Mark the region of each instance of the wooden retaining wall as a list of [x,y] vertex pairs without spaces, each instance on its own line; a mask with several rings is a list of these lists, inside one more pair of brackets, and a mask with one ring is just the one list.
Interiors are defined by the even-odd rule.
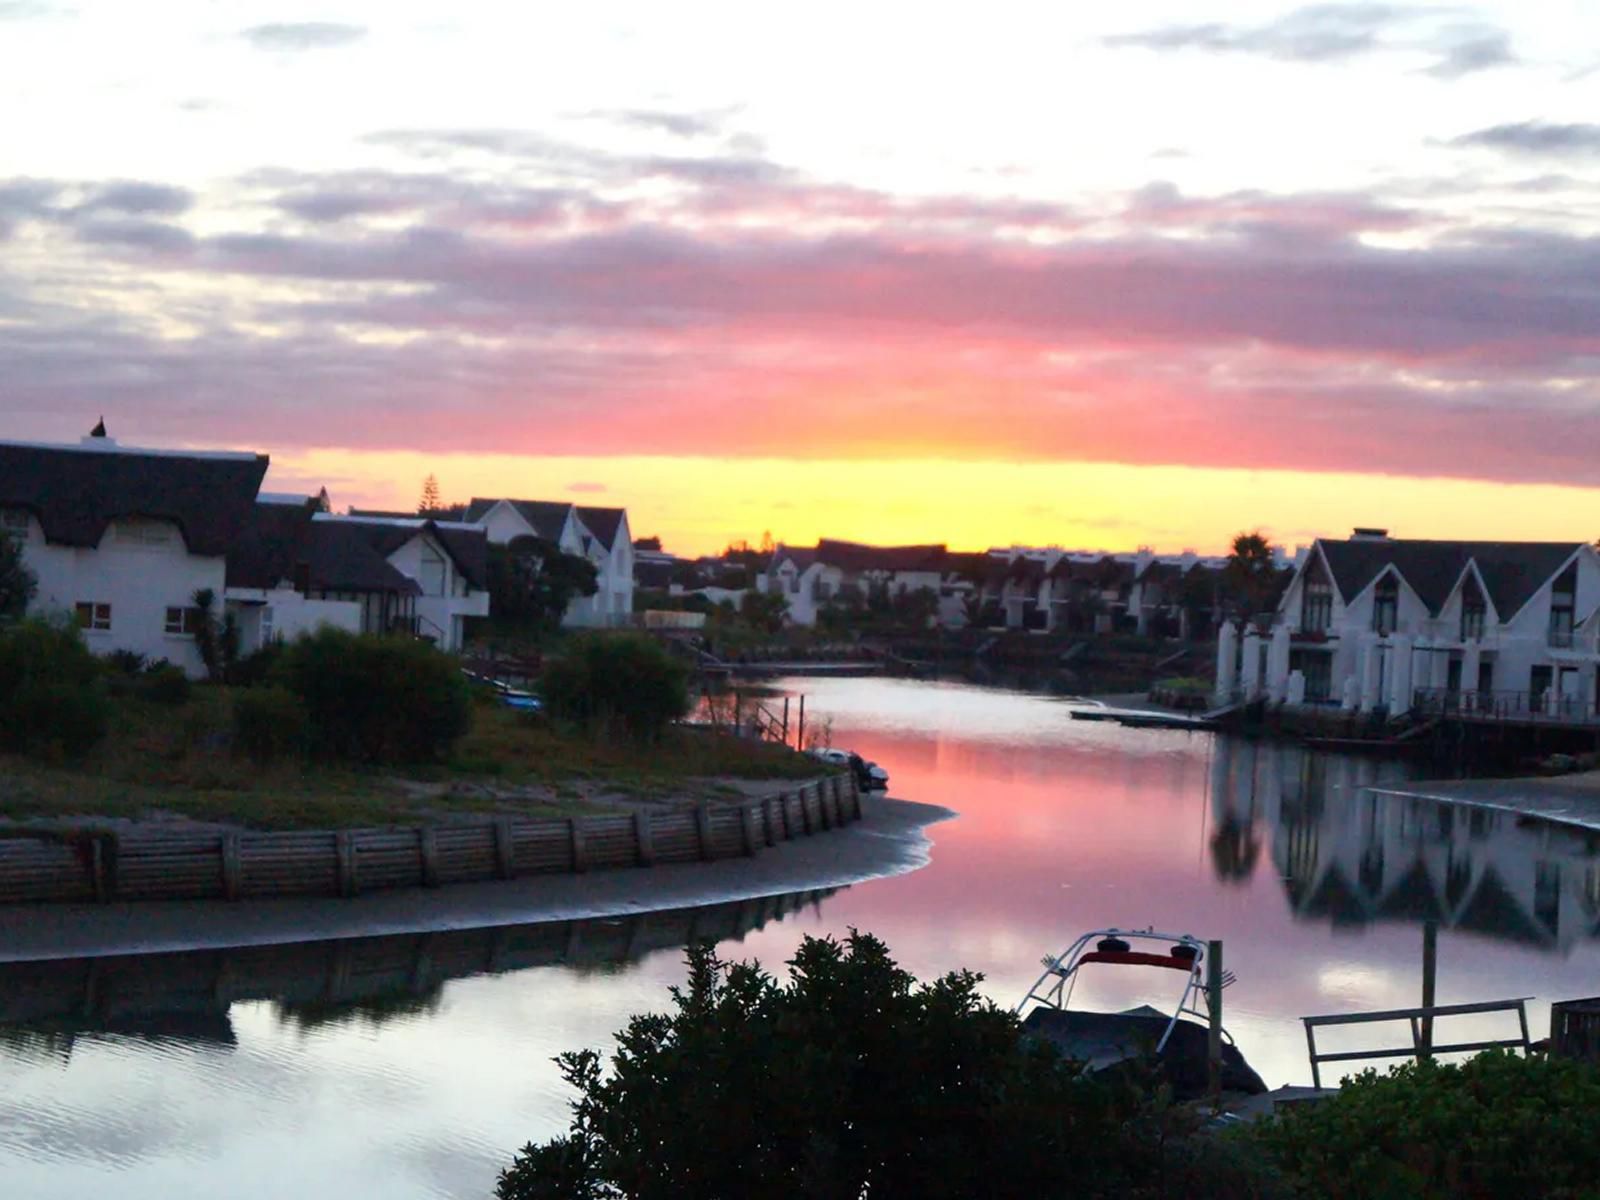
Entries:
[[516,878],[533,875],[707,860],[757,854],[762,847],[827,830],[861,818],[861,797],[852,777],[833,776],[763,799],[677,811],[498,821],[494,823],[289,832],[142,831],[0,838],[0,903],[180,899],[243,899],[290,896],[351,896],[375,890]]

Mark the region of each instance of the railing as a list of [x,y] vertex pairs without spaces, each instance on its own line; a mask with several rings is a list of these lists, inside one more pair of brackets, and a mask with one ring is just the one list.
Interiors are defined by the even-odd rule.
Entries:
[[1600,715],[1587,700],[1579,697],[1559,695],[1551,691],[1473,691],[1438,688],[1423,688],[1414,690],[1413,709],[1423,714],[1509,721],[1544,721],[1569,724],[1600,723]]
[[[1525,1005],[1530,996],[1508,1000],[1441,1006],[1429,1006],[1359,1013],[1303,1017],[1314,1086],[1321,1089],[1320,1063],[1399,1057],[1427,1058],[1434,1054],[1474,1052],[1494,1048],[1520,1048],[1528,1054],[1530,1043]],[[1409,1047],[1317,1053],[1315,1032],[1317,1027],[1392,1021],[1409,1021],[1413,1044]],[[1520,1026],[1520,1037],[1438,1045],[1433,1044],[1433,1021],[1440,1017],[1497,1012],[1517,1012]]]

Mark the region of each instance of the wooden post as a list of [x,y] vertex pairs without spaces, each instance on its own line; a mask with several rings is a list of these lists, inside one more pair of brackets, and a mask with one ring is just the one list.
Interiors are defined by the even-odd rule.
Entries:
[[440,882],[436,830],[430,826],[422,826],[417,829],[422,882],[423,886],[431,888],[439,886]]
[[784,841],[791,840],[793,835],[791,829],[789,814],[788,793],[780,793],[777,799],[778,809],[782,832],[781,836]]
[[813,823],[807,793],[807,788],[803,787],[796,792],[799,803],[803,833],[809,836],[813,831]]
[[1223,941],[1212,940],[1207,943],[1207,989],[1209,1024],[1208,1035],[1208,1079],[1214,1110],[1220,1108],[1222,1045]]
[[231,901],[240,899],[241,890],[242,870],[240,835],[236,833],[226,833],[220,838],[219,849],[221,884],[224,898]]
[[798,700],[798,715],[796,745],[797,750],[805,750],[804,734],[805,730],[805,697],[802,693]]
[[357,893],[358,886],[355,845],[352,831],[342,830],[335,833],[335,849],[338,891],[341,896],[352,897]]
[[790,702],[789,697],[785,696],[783,703],[782,726],[782,740],[784,745],[788,746],[789,718],[789,710]]
[[758,849],[758,838],[755,830],[754,811],[748,804],[741,804],[738,809],[742,847],[745,855],[749,857],[756,856]]
[[581,818],[575,817],[569,819],[569,834],[573,871],[578,874],[587,870],[587,856],[584,831]]
[[510,819],[500,819],[495,822],[494,841],[497,877],[504,880],[513,878],[515,874],[515,851],[514,828]]
[[653,865],[655,861],[651,823],[651,813],[641,810],[635,812],[633,816],[634,833],[636,844],[636,861],[641,868]]
[[98,833],[89,835],[89,866],[91,887],[95,900],[102,903],[110,902],[114,897],[115,890],[111,860],[112,856],[107,849],[107,837]]
[[775,824],[773,813],[773,798],[769,796],[761,800],[761,808],[763,832],[763,840],[768,847],[776,845],[777,840]]
[[708,806],[703,804],[698,806],[695,811],[695,818],[699,857],[703,860],[710,860],[713,856],[713,850],[711,838],[710,815]]
[[[1426,1009],[1435,1006],[1438,922],[1430,920],[1424,923],[1421,1003]],[[1418,1061],[1423,1062],[1431,1060],[1431,1051],[1433,1040],[1433,1017],[1429,1015],[1421,1018],[1420,1042],[1418,1050]]]

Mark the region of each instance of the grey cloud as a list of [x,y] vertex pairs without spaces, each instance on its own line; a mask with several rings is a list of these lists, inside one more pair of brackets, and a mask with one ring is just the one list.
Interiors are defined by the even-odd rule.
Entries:
[[74,10],[35,0],[0,0],[0,21],[11,20],[23,20],[72,15]]
[[257,49],[273,51],[299,51],[346,46],[362,39],[368,31],[362,26],[329,22],[301,22],[297,23],[269,23],[246,28],[239,35]]
[[141,181],[117,181],[96,186],[78,207],[86,211],[101,211],[106,210],[139,215],[179,215],[193,206],[195,196],[186,188]]
[[1106,38],[1106,44],[1160,50],[1192,50],[1252,54],[1285,61],[1313,63],[1338,62],[1382,50],[1423,50],[1438,57],[1425,73],[1445,80],[1517,62],[1508,33],[1483,23],[1436,25],[1438,18],[1449,11],[1414,6],[1358,3],[1309,5],[1265,24],[1251,26],[1214,22],[1170,25]]
[[162,254],[182,253],[191,250],[196,244],[195,236],[181,227],[161,222],[131,218],[96,218],[76,224],[76,235],[80,241],[90,244],[112,247],[146,250]]
[[1451,143],[1460,146],[1489,148],[1515,154],[1559,156],[1587,156],[1600,154],[1600,123],[1554,123],[1531,120],[1525,122],[1504,124],[1482,129],[1458,137]]
[[651,131],[664,132],[677,137],[688,139],[716,136],[720,133],[726,116],[726,112],[710,112],[690,113],[637,109],[620,110],[595,110],[582,115]]

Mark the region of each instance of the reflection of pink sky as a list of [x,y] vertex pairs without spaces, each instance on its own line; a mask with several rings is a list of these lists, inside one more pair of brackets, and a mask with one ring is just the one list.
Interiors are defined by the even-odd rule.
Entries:
[[[963,738],[957,725],[918,732],[906,730],[903,712],[886,713],[881,723],[901,726],[891,733],[866,727],[859,715],[834,725],[835,744],[849,747],[889,769],[893,795],[954,809],[960,816],[930,828],[932,864],[911,875],[859,885],[824,902],[820,916],[793,918],[746,939],[745,952],[777,963],[800,931],[838,933],[853,925],[884,938],[900,962],[923,979],[961,966],[983,972],[988,993],[1001,1004],[1015,1004],[1037,975],[1040,956],[1060,949],[1085,929],[1114,925],[1163,929],[1225,940],[1225,963],[1241,980],[1227,993],[1227,1024],[1269,1084],[1309,1079],[1300,1015],[1393,1007],[1419,1003],[1421,927],[1397,922],[1350,930],[1294,916],[1270,853],[1272,830],[1257,824],[1262,850],[1247,881],[1224,883],[1217,878],[1210,849],[1209,739],[1168,741],[1160,754],[1130,755],[1104,727],[1068,723],[1064,709],[1053,706],[1062,724],[1057,734],[1024,744]],[[1440,936],[1439,996],[1442,1003],[1533,994],[1545,1001],[1592,993],[1596,948],[1585,943],[1565,959],[1446,929]],[[1077,999],[1089,1007],[1116,1009],[1144,1001],[1170,1007],[1175,982],[1162,972],[1101,970],[1084,976]],[[1505,1017],[1453,1024],[1451,1037],[1506,1035]],[[1398,1035],[1395,1029],[1375,1027],[1342,1041],[1337,1030],[1326,1039],[1330,1046],[1379,1045]],[[1547,1020],[1541,1003],[1531,1014],[1535,1031]],[[886,710],[897,698],[892,685],[884,693]]]

